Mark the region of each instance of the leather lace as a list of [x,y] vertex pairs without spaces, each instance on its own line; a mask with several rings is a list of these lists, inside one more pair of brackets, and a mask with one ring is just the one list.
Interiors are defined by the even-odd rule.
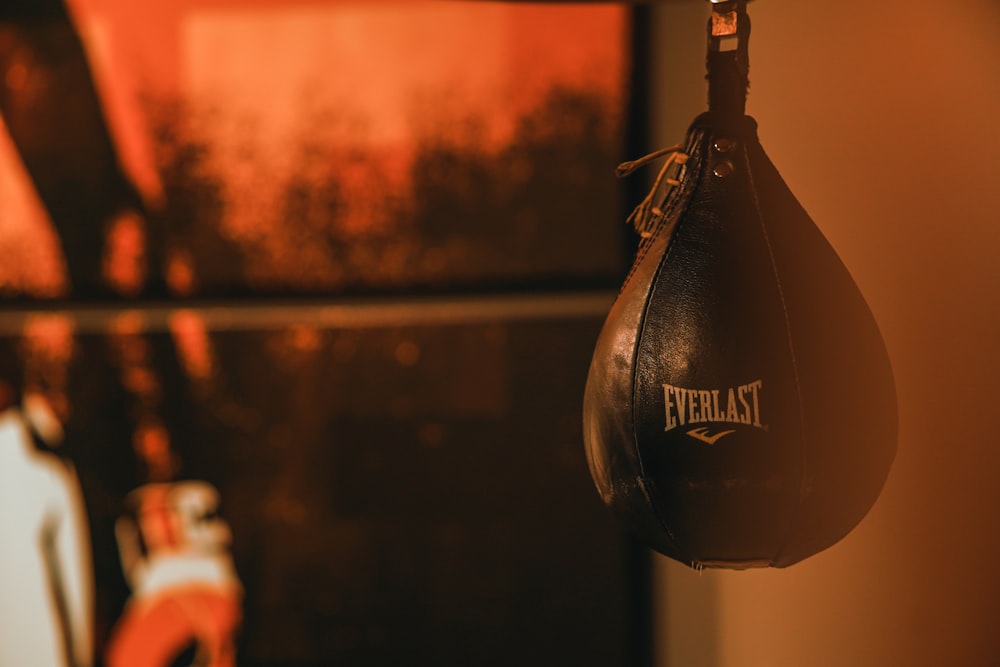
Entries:
[[680,170],[690,157],[682,151],[683,147],[680,143],[651,153],[635,160],[624,162],[618,165],[616,173],[619,178],[626,177],[638,169],[666,155],[666,161],[661,168],[647,196],[640,202],[626,219],[626,223],[632,225],[642,238],[649,238],[653,233],[656,223],[663,214],[658,202],[664,202],[670,190],[680,184],[679,177]]

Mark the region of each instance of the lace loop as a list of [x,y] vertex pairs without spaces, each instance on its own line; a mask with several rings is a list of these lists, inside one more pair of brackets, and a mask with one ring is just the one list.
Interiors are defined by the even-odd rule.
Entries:
[[681,184],[678,179],[679,169],[671,175],[671,168],[675,166],[683,166],[690,157],[682,151],[683,146],[679,144],[669,147],[660,149],[638,159],[621,163],[616,170],[617,177],[625,177],[633,173],[637,169],[667,155],[667,160],[661,168],[649,193],[635,208],[626,220],[626,224],[631,224],[643,239],[652,236],[655,223],[662,214],[662,210],[653,203],[664,198],[657,196],[665,184],[671,188]]

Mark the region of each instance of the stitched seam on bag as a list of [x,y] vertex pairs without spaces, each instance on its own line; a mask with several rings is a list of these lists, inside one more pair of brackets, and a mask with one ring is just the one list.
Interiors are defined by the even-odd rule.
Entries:
[[[638,443],[638,435],[636,429],[636,376],[639,351],[644,337],[648,308],[644,306],[638,327],[638,333],[635,348],[635,359],[632,366],[631,416],[632,436],[635,449],[635,459],[639,465],[640,486],[657,521],[667,535],[676,553],[694,562],[686,551],[680,547],[677,539],[663,518],[645,483],[646,475],[642,458]],[[647,307],[655,289],[654,286],[657,278],[661,273],[675,246],[675,241],[684,223],[683,219],[694,197],[688,197],[686,204],[676,217],[676,223],[670,227],[673,235],[654,272],[646,302]],[[703,161],[699,160],[695,164],[698,177],[688,179],[688,187],[684,189],[684,195],[692,194],[703,176],[701,169]],[[661,225],[645,250],[647,254],[654,239],[662,234],[666,225]],[[690,143],[694,145],[702,141],[704,133]],[[638,259],[633,266],[633,272],[638,263]]]
[[643,459],[639,450],[638,435],[636,428],[636,377],[639,352],[644,337],[649,303],[655,290],[654,286],[656,279],[662,272],[665,264],[675,246],[675,241],[684,223],[683,218],[687,208],[677,218],[677,223],[673,227],[673,235],[665,252],[654,272],[654,276],[639,325],[639,329],[635,349],[635,356],[636,360],[633,364],[632,377],[631,419],[632,423],[632,435],[635,448],[635,458],[639,465],[640,485],[649,502],[649,506],[658,522],[669,538],[677,553],[694,562],[685,550],[681,548],[676,537],[662,516],[657,505],[653,500],[652,494],[644,482],[646,478]]

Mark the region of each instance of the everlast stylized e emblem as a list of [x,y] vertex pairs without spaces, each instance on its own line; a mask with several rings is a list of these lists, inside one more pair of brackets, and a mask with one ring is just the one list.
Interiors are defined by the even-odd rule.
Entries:
[[[709,423],[725,423],[749,425],[758,428],[767,429],[761,422],[759,399],[763,381],[757,380],[753,382],[724,390],[702,390],[677,387],[663,383],[665,415],[665,431],[670,431],[678,427]],[[735,429],[728,429],[713,434],[708,426],[699,426],[685,432],[690,436],[707,444],[714,444],[725,436],[735,432]]]
[[733,429],[725,430],[710,436],[709,427],[699,427],[694,429],[689,430],[687,434],[705,443],[710,445],[714,444],[723,437],[736,431]]

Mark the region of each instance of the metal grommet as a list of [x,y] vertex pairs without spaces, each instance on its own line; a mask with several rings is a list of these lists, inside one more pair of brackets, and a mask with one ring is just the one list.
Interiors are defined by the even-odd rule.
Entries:
[[735,169],[735,168],[732,162],[728,160],[725,160],[718,163],[713,167],[712,172],[714,176],[721,179],[730,175]]
[[718,138],[713,142],[713,147],[716,152],[723,153],[728,153],[732,151],[735,146],[735,142],[727,138]]

